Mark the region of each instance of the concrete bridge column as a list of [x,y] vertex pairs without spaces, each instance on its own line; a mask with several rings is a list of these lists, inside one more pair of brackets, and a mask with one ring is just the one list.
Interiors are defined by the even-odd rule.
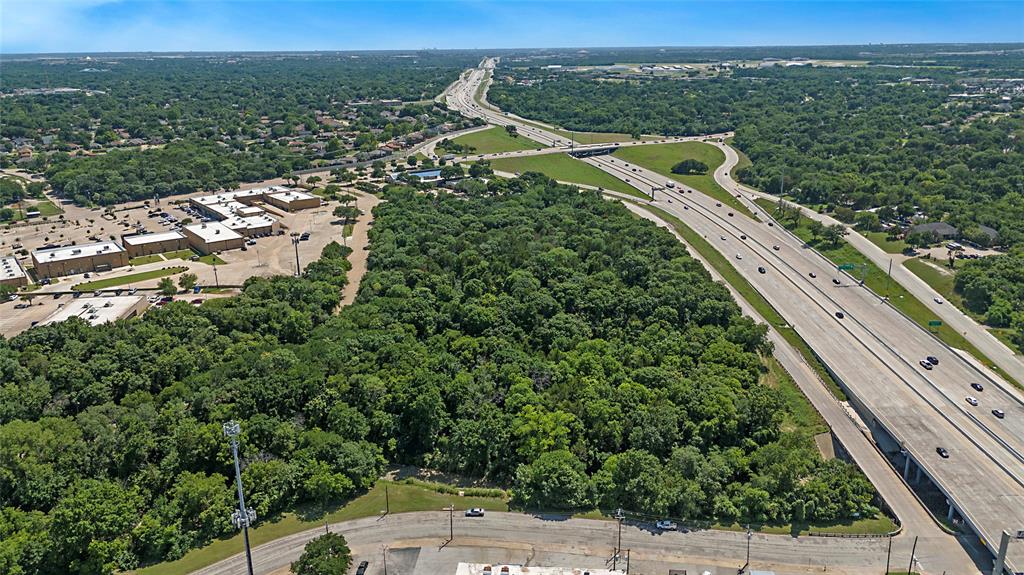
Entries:
[[905,464],[903,473],[903,477],[905,481],[909,481],[909,474],[911,462],[911,458],[908,452],[904,451],[903,453],[905,457]]
[[948,499],[947,502],[949,506],[947,514],[947,521],[953,522],[952,521],[956,511],[956,509],[952,502],[951,503]]
[[914,483],[916,484],[920,484],[921,480],[922,470],[921,466],[916,466],[915,469],[915,478]]

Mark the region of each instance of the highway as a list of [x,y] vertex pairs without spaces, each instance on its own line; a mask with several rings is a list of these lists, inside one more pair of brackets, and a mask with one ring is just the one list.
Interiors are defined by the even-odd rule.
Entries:
[[[766,299],[779,311],[844,384],[878,434],[882,428],[911,456],[908,479],[915,480],[918,468],[946,494],[958,515],[968,522],[994,554],[1003,528],[1013,532],[1024,527],[1024,401],[1008,384],[983,371],[906,318],[845,274],[838,274],[833,265],[779,225],[768,225],[771,218],[746,198],[742,199],[761,221],[756,222],[729,211],[709,197],[677,184],[677,188],[656,192],[658,206],[676,216],[718,248]],[[498,125],[513,124],[523,134],[539,142],[565,149],[567,141],[557,134],[473,101],[473,96],[495,61],[489,60],[466,76],[466,82],[452,87],[447,96],[449,105]],[[646,194],[665,185],[664,176],[602,155],[583,160],[627,182]],[[1024,542],[1012,541],[1008,554],[1012,565],[1024,566]],[[927,356],[939,358],[939,365],[927,371],[918,364]],[[1006,418],[995,418],[990,409],[1003,409]],[[978,397],[979,406],[968,405],[966,396]],[[944,460],[936,451],[940,447],[947,450],[950,458]],[[984,392],[970,389],[971,382],[983,384]]]

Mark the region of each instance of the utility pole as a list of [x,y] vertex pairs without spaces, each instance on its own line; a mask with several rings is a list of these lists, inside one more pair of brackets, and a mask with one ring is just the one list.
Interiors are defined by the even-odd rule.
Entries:
[[298,277],[301,275],[301,270],[299,260],[298,247],[300,240],[297,233],[293,232],[291,236],[292,242],[294,247],[296,268],[295,276]]
[[621,533],[622,521],[625,517],[622,509],[618,508],[614,517],[617,521],[618,527],[617,543],[613,557],[613,570],[617,570],[617,562],[619,558],[621,547]]
[[892,545],[892,538],[890,535],[889,539],[887,553],[886,563],[886,567],[883,575],[888,575],[890,566],[891,553]]
[[387,555],[388,547],[385,545],[382,546],[383,550],[383,575],[387,575],[388,571],[387,570]]
[[889,294],[889,290],[891,278],[891,272],[893,261],[891,257],[889,260],[887,275],[886,280],[885,295],[888,299]]
[[248,575],[254,575],[250,544],[248,534],[248,526],[257,519],[254,510],[245,506],[238,454],[238,436],[240,432],[240,424],[234,421],[230,421],[223,424],[223,434],[229,438],[233,457],[236,479],[236,484],[239,501],[239,507],[232,515],[231,520],[235,527],[243,529]]
[[913,565],[915,559],[916,547],[919,537],[915,536],[914,544],[913,545],[907,572],[910,575],[912,571]]
[[217,256],[214,253],[212,261],[213,265],[213,269],[215,276],[215,284],[219,289],[219,278],[217,270],[216,261]]
[[388,486],[389,485],[385,484],[385,496],[386,506],[385,513],[388,514],[390,513],[389,499]]
[[629,575],[630,569],[630,549],[627,549],[626,566],[626,575]]
[[454,537],[454,531],[453,527],[454,523],[454,504],[451,504],[447,509],[450,513],[450,531],[449,542],[453,541]]

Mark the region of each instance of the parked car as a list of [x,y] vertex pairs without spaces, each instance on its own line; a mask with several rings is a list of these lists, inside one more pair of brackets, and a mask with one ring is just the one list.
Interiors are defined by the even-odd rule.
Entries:
[[679,528],[676,523],[666,519],[656,521],[656,526],[659,530],[666,531],[675,531]]
[[480,508],[472,508],[465,511],[465,517],[483,517],[485,513],[484,509]]
[[190,301],[190,303],[194,305],[198,305],[203,303],[203,299],[201,298],[197,298]]
[[368,568],[368,562],[366,561],[362,561],[358,566],[355,575],[365,575],[366,572]]

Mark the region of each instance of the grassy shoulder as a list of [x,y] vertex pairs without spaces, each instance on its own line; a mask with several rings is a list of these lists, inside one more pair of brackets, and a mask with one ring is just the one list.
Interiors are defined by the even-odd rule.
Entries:
[[148,255],[136,257],[129,260],[130,265],[135,266],[143,265],[157,262],[164,261],[162,257],[158,254],[152,254]]
[[[753,214],[733,195],[720,186],[714,179],[713,173],[725,160],[725,155],[719,148],[702,142],[683,142],[676,143],[626,147],[618,149],[613,155],[625,161],[648,168],[664,176],[691,187],[733,208],[744,215],[753,218]],[[707,165],[709,169],[706,175],[681,175],[672,173],[672,167],[686,159],[697,160]]]
[[188,268],[183,266],[175,266],[173,267],[164,268],[120,276],[107,278],[78,284],[71,288],[75,291],[91,291],[104,289],[173,275],[187,271]]
[[[882,536],[894,532],[898,527],[891,518],[880,513],[874,517],[851,520],[829,524],[820,524],[804,522],[792,523],[733,523],[681,522],[680,527],[725,531],[744,532],[749,528],[758,533],[777,535],[804,536],[815,534],[869,535]],[[575,513],[573,517],[588,519],[615,521],[613,513],[599,510],[592,510],[584,512]]]
[[[379,516],[385,508],[387,499],[391,514],[420,511],[435,511],[452,504],[458,512],[476,506],[491,511],[508,511],[507,501],[500,497],[461,497],[456,494],[444,493],[424,485],[381,480],[368,492],[342,504],[324,509],[316,508],[302,508],[263,521],[249,532],[252,547],[289,535],[317,527],[322,528],[325,522],[333,523],[366,517]],[[218,540],[204,547],[191,551],[179,560],[157,564],[134,572],[139,575],[184,575],[244,551],[242,534]]]
[[453,143],[470,147],[475,154],[486,154],[544,148],[544,145],[529,139],[525,135],[512,136],[502,127],[496,126],[491,128],[457,137],[451,140]]
[[861,234],[884,251],[891,254],[899,254],[909,247],[907,243],[901,239],[893,240],[889,240],[887,232],[864,232]]
[[529,171],[542,173],[547,176],[556,180],[577,183],[625,193],[640,198],[647,199],[641,192],[609,174],[591,165],[564,154],[546,154],[542,155],[495,159],[490,161],[492,169],[505,172],[523,173]]
[[695,249],[742,298],[747,302],[791,345],[801,354],[807,363],[827,386],[835,397],[842,401],[847,399],[845,394],[810,347],[773,307],[732,265],[727,258],[717,251],[700,235],[685,225],[681,220],[659,208],[650,206],[645,207],[672,225],[688,244]]

